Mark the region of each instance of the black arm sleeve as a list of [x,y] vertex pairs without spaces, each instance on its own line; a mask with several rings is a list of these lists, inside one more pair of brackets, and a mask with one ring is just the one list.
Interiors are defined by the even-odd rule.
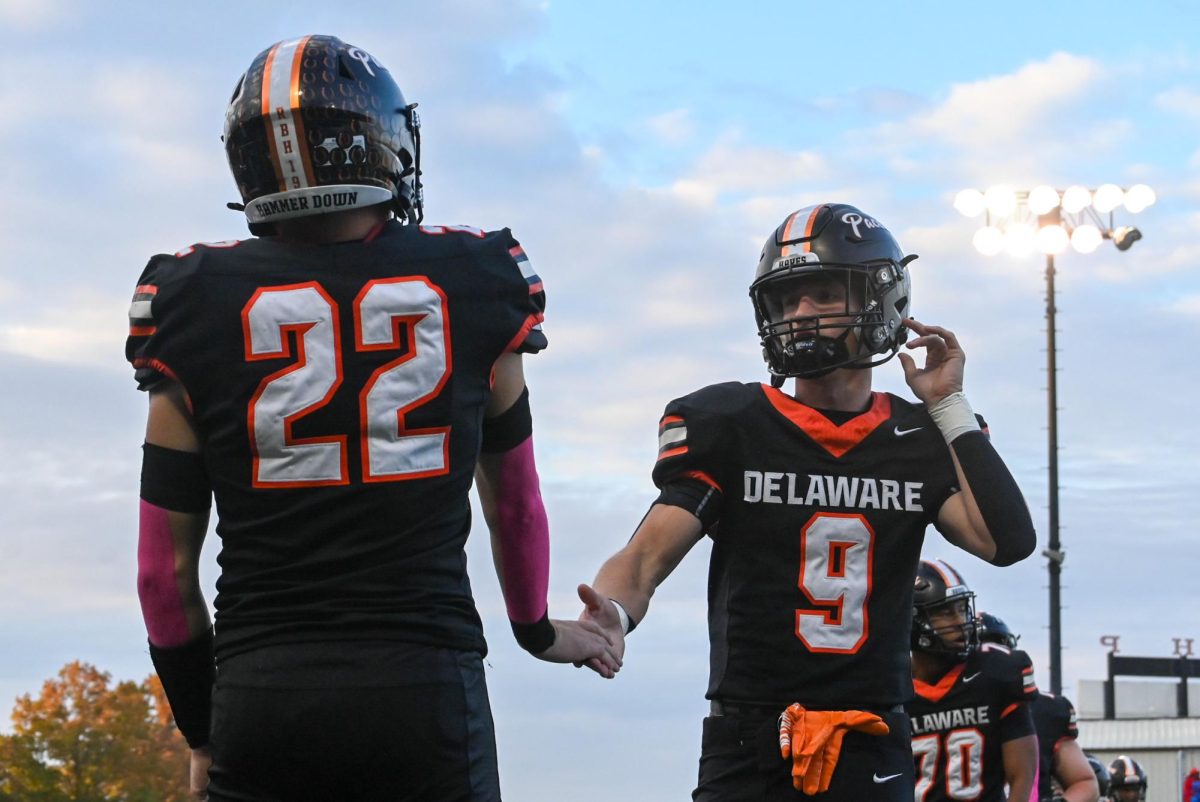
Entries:
[[1036,545],[1036,534],[1029,511],[1020,490],[1008,469],[986,435],[979,430],[961,435],[953,441],[952,446],[984,521],[996,545],[996,552],[990,563],[999,566],[1009,566],[1031,555]]
[[181,646],[163,649],[149,643],[151,659],[162,683],[177,726],[191,748],[198,748],[209,743],[212,687],[215,679],[215,664],[213,656],[213,633],[211,626],[204,634]]
[[678,507],[687,511],[700,520],[706,531],[719,520],[723,497],[718,489],[698,479],[687,477],[672,480],[662,486],[660,494],[654,503]]

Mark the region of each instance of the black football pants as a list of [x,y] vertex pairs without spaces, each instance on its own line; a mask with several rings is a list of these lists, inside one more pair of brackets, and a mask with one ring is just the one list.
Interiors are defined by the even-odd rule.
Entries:
[[328,642],[268,647],[227,659],[220,665],[214,690],[211,746],[214,759],[210,772],[210,802],[302,802],[362,800],[396,802],[494,802],[500,800],[494,731],[480,655],[400,642]]
[[691,796],[694,802],[822,802],[913,802],[915,779],[911,743],[910,721],[904,712],[880,713],[891,730],[887,736],[873,736],[851,731],[845,735],[839,760],[828,792],[810,797],[792,788],[791,761],[782,758],[779,752],[777,714],[711,716],[704,719],[698,786]]

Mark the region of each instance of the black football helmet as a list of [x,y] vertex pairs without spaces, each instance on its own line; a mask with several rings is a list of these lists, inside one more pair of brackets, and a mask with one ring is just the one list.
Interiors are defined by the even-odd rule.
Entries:
[[[848,204],[830,203],[803,208],[790,214],[766,240],[750,290],[764,355],[774,386],[779,387],[787,377],[817,378],[842,367],[869,368],[889,360],[908,336],[900,322],[909,315],[910,281],[907,266],[917,256],[905,255],[896,239],[880,222]],[[845,286],[846,305],[843,313],[797,316],[784,300],[798,280],[819,275],[830,277]],[[847,343],[851,332],[857,336],[853,347]],[[833,329],[843,329],[837,336],[831,336]]]
[[[964,660],[978,643],[974,601],[975,594],[971,591],[957,571],[941,560],[929,561],[921,560],[915,580],[911,640],[911,648],[916,651],[945,655]],[[938,627],[932,622],[930,614],[950,605],[961,605],[962,622],[958,624]]]
[[1085,753],[1085,757],[1095,774],[1099,789],[1100,798],[1104,799],[1108,797],[1110,786],[1110,775],[1106,766],[1097,758],[1093,755]]
[[1121,794],[1124,789],[1136,790],[1138,800],[1144,800],[1146,796],[1147,784],[1147,776],[1141,765],[1135,760],[1125,755],[1121,755],[1112,761],[1108,768],[1110,779],[1110,794],[1119,802],[1132,798],[1131,794]]
[[364,51],[332,36],[313,35],[276,43],[258,55],[237,84],[227,108],[223,140],[231,169],[242,197],[244,211],[253,234],[269,234],[278,220],[340,211],[387,203],[402,222],[419,222],[423,215],[419,128],[415,104],[409,104],[385,67]]
[[995,615],[985,612],[979,612],[977,616],[977,625],[978,639],[980,643],[995,643],[1004,645],[1011,649],[1017,648],[1019,635],[1014,634],[1005,622]]

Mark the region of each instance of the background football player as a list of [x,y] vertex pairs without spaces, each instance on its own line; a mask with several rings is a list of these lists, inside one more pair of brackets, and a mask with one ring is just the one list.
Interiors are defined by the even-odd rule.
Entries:
[[973,593],[954,568],[941,561],[922,561],[916,576],[911,628],[915,698],[906,705],[913,727],[913,750],[917,768],[915,798],[917,802],[969,799],[984,802],[1028,802],[1034,789],[1039,753],[1029,706],[1037,691],[1029,658],[1025,653],[992,643],[978,645]]
[[1145,800],[1148,783],[1148,778],[1142,766],[1135,760],[1130,757],[1123,755],[1113,760],[1109,765],[1110,787],[1110,796],[1113,802],[1138,802]]
[[[192,792],[217,800],[381,799],[499,800],[494,733],[482,667],[486,647],[465,571],[464,545],[470,525],[468,490],[476,476],[510,619],[519,643],[541,659],[560,662],[587,660],[608,677],[620,665],[607,636],[592,622],[552,621],[547,616],[548,533],[534,465],[530,414],[520,355],[542,349],[543,285],[510,232],[418,225],[423,211],[418,118],[385,68],[365,51],[326,35],[279,42],[258,55],[237,84],[227,110],[224,143],[254,240],[191,247],[150,261],[135,289],[127,354],[150,401],[141,488],[138,588],[154,661],[180,729],[193,749]],[[222,542],[214,634],[197,578],[199,556],[214,493]]]
[[[643,618],[656,588],[705,534],[713,539],[708,596],[711,715],[704,721],[697,800],[793,799],[820,794],[823,801],[912,801],[913,773],[908,722],[901,705],[912,693],[907,634],[915,572],[926,527],[933,522],[949,541],[1000,566],[1030,555],[1036,537],[1020,491],[982,431],[962,392],[964,354],[954,333],[910,319],[910,262],[888,228],[853,206],[829,202],[793,212],[767,238],[750,292],[772,385],[731,383],[712,385],[670,403],[660,421],[659,454],[652,476],[661,493],[626,546],[603,564],[593,586],[579,589],[589,603],[581,618],[598,621],[618,639]],[[872,369],[899,352],[910,330],[918,336],[907,347],[926,351],[923,368],[901,353],[905,380],[924,405],[872,390]],[[796,378],[792,395],[778,390],[789,376]]]
[[1107,767],[1101,760],[1090,754],[1085,753],[1085,757],[1094,775],[1099,791],[1099,798],[1100,802],[1108,802],[1110,791],[1110,775]]
[[[1038,780],[1035,799],[1044,802],[1063,800],[1070,802],[1097,802],[1101,793],[1093,768],[1077,742],[1078,732],[1076,713],[1072,703],[1064,696],[1057,696],[1039,690],[1030,707],[1038,740],[1039,762]],[[986,612],[979,612],[977,620],[979,642],[984,643],[998,643],[1016,652],[1019,638],[1001,618]]]

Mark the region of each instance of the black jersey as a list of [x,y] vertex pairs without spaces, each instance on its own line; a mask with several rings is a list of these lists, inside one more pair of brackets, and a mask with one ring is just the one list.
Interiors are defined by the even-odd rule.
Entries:
[[1078,731],[1076,713],[1072,704],[1066,697],[1040,692],[1032,701],[1031,711],[1038,740],[1039,754],[1039,765],[1038,798],[1042,800],[1051,800],[1053,795],[1052,784],[1054,755],[1063,741],[1078,739]]
[[1029,658],[1024,652],[989,643],[972,652],[965,662],[957,664],[937,683],[931,684],[914,679],[915,696],[906,707],[912,722],[913,750],[916,767],[916,802],[938,802],[942,800],[972,800],[980,802],[1003,802],[1006,798],[1002,743],[1034,733],[1029,706],[1037,691]]
[[165,377],[180,382],[189,397],[216,503],[221,549],[215,624],[217,658],[260,645],[332,639],[395,639],[484,652],[486,648],[466,573],[464,545],[470,526],[469,499],[493,365],[506,350],[537,351],[546,343],[540,329],[545,294],[520,246],[507,230],[487,233],[465,227],[414,227],[390,221],[373,240],[316,246],[261,239],[197,246],[151,260],[136,287],[126,350],[141,389],[151,389]]
[[873,393],[871,408],[839,425],[783,393],[761,384],[728,383],[711,386],[670,403],[660,423],[660,452],[653,476],[658,487],[699,480],[714,489],[701,520],[710,521],[712,504],[720,507],[706,531],[713,540],[708,592],[710,649],[709,699],[776,705],[797,702],[814,707],[892,707],[912,696],[909,642],[913,581],[926,528],[955,489],[956,478],[948,448],[924,407],[886,393]]

